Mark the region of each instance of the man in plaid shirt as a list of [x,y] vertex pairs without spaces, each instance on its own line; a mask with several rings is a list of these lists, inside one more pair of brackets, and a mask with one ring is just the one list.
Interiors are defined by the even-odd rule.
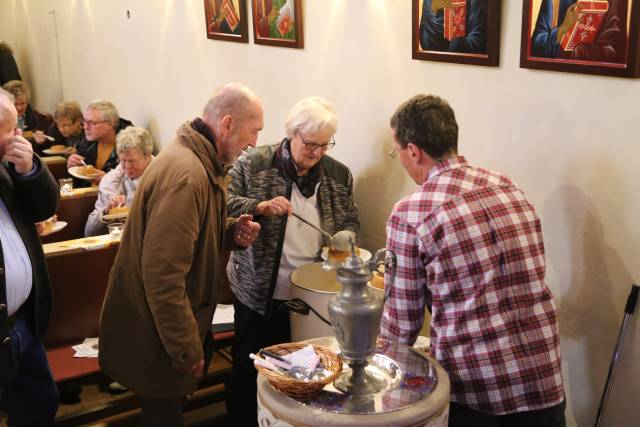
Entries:
[[381,336],[409,344],[414,342],[423,322],[425,304],[431,311],[431,354],[447,369],[451,382],[450,426],[565,426],[563,390],[557,319],[552,294],[545,284],[544,248],[539,218],[520,188],[506,176],[469,165],[464,157],[457,155],[458,128],[453,111],[446,101],[434,96],[418,95],[401,105],[391,119],[395,147],[390,154],[398,156],[408,175],[420,186],[417,191],[396,204],[387,224],[387,247],[396,253],[398,260],[396,279],[385,306]]

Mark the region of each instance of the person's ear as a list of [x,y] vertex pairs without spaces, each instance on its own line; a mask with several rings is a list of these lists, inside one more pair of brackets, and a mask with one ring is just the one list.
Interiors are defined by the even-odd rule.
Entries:
[[421,155],[423,151],[419,149],[418,146],[410,142],[407,145],[407,149],[409,153],[410,158],[413,160],[420,160]]
[[229,137],[233,131],[235,124],[232,116],[230,115],[224,115],[220,121],[221,126],[220,126],[222,137],[225,139]]

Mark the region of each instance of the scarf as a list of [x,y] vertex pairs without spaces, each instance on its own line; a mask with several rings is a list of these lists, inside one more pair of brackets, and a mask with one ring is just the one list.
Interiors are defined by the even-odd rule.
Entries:
[[215,137],[213,133],[209,127],[201,118],[197,117],[190,124],[193,129],[207,139],[213,146],[217,152],[217,148],[215,144]]
[[297,170],[290,150],[291,139],[285,138],[281,143],[276,150],[276,154],[275,158],[277,168],[286,181],[296,184],[301,193],[305,198],[309,198],[315,193],[315,189],[323,174],[323,169],[320,162],[313,166],[305,176],[298,176]]

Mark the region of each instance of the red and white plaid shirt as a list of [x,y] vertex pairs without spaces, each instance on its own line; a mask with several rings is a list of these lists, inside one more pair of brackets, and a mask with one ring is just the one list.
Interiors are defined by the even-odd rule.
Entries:
[[410,344],[414,342],[422,324],[425,304],[431,304],[431,354],[447,369],[451,382],[452,400],[480,411],[496,415],[541,409],[559,404],[564,400],[557,320],[552,294],[544,283],[545,271],[544,250],[540,222],[534,209],[518,186],[508,178],[497,173],[470,166],[462,156],[454,156],[432,167],[424,184],[414,193],[396,204],[387,224],[387,248],[396,253],[398,262],[396,278],[385,306],[381,333],[382,337]]

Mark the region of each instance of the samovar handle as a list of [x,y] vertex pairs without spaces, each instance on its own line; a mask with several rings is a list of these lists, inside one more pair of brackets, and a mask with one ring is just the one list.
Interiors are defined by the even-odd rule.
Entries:
[[[383,275],[388,272],[390,275],[391,280],[388,286],[385,285],[384,301],[386,302],[395,280],[397,263],[397,259],[395,253],[389,249],[382,248],[376,252],[371,262],[371,269]],[[381,264],[385,267],[384,271],[380,271]]]

